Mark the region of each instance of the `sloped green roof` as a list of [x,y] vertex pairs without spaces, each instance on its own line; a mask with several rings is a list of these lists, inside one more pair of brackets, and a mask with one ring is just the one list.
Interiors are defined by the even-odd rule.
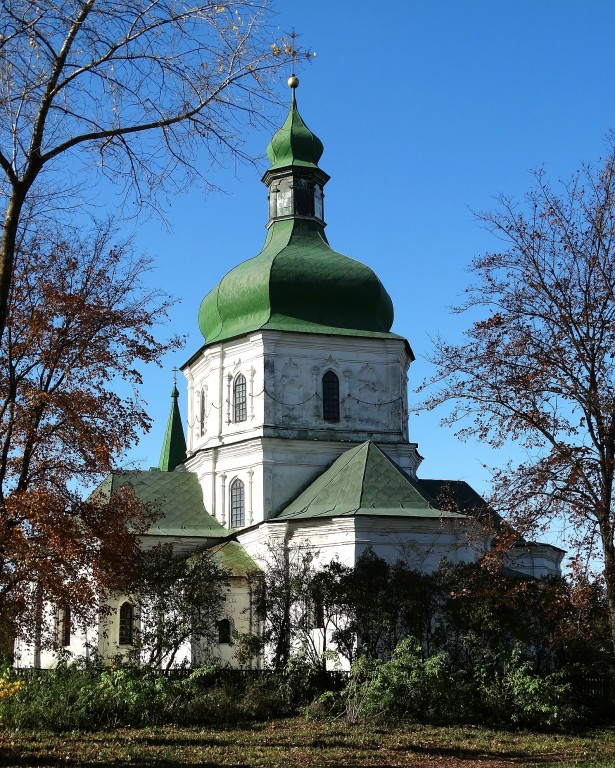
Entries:
[[148,531],[150,535],[173,536],[197,536],[221,538],[228,535],[228,531],[211,515],[205,509],[201,489],[196,473],[188,472],[165,472],[157,470],[149,471],[129,471],[115,473],[99,488],[99,492],[112,492],[129,483],[138,498],[145,503],[152,503],[162,513],[162,517],[154,523]]
[[186,450],[186,443],[178,401],[179,393],[175,384],[174,384],[171,395],[172,403],[164,438],[158,468],[163,471],[170,471],[185,461],[187,457]]
[[466,515],[450,511],[443,511],[433,506],[431,494],[405,473],[372,442],[368,441],[344,453],[319,477],[274,519],[280,520],[363,515],[374,516],[419,517],[440,518],[445,517],[462,518]]
[[228,541],[210,548],[209,551],[217,562],[234,576],[242,576],[259,571],[261,570],[252,558],[251,558],[241,544],[235,541]]
[[276,220],[269,229],[265,244],[260,254],[232,269],[203,300],[199,314],[199,326],[208,345],[261,329],[385,338],[401,338],[389,332],[394,318],[392,301],[379,279],[370,267],[335,251],[329,246],[321,223],[308,219]]

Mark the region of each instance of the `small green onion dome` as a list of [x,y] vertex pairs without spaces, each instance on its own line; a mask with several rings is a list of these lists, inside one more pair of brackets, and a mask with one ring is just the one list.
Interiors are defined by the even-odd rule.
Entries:
[[283,125],[273,136],[267,148],[267,155],[272,164],[271,170],[287,167],[297,166],[304,167],[317,167],[324,150],[324,146],[318,137],[309,130],[298,112],[294,87],[292,93],[291,109]]

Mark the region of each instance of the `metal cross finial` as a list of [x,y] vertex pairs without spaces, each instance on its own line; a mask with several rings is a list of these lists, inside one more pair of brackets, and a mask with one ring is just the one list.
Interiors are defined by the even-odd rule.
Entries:
[[296,71],[297,55],[297,50],[295,42],[298,36],[294,29],[289,34],[290,41],[290,51],[292,59],[292,74],[294,75]]
[[174,385],[176,385],[177,379],[177,372],[178,370],[176,366],[174,366],[172,370],[173,370],[173,373]]

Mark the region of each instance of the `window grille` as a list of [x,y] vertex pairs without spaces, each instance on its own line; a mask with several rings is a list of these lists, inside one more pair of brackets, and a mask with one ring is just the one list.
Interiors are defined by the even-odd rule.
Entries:
[[133,641],[134,613],[133,605],[128,602],[124,602],[120,608],[119,615],[119,645],[132,645]]
[[246,390],[246,378],[241,374],[239,374],[234,381],[233,390],[233,420],[236,422],[246,421],[247,417]]
[[335,373],[331,371],[327,371],[324,375],[322,381],[323,415],[324,420],[332,422],[338,422],[340,418],[339,387],[339,379]]
[[244,484],[239,480],[235,480],[231,485],[230,491],[231,513],[231,528],[237,528],[245,526],[245,497]]
[[61,642],[64,647],[70,646],[71,640],[71,629],[72,631],[71,623],[72,623],[70,606],[67,603],[63,608],[62,612],[61,627]]

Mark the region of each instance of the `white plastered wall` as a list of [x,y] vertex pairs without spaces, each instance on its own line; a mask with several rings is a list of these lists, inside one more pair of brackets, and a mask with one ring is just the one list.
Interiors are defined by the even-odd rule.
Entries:
[[[365,440],[374,439],[398,465],[414,476],[421,460],[415,444],[408,442],[407,417],[407,374],[410,358],[404,339],[381,339],[263,331],[208,347],[184,370],[188,383],[188,461],[185,468],[198,474],[206,509],[221,523],[230,528],[230,487],[235,480],[242,481],[245,491],[245,527],[273,517],[342,453]],[[322,376],[330,370],[337,374],[340,386],[340,422],[325,422],[322,411]],[[238,374],[246,379],[246,420],[233,421],[233,388]]]

